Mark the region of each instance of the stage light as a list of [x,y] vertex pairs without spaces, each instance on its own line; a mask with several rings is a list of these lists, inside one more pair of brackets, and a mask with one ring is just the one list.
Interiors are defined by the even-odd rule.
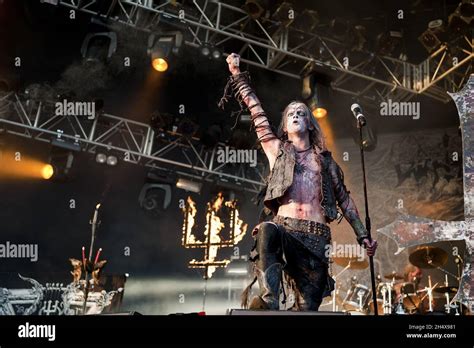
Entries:
[[112,32],[104,32],[100,33],[91,33],[87,34],[83,42],[81,49],[81,53],[86,62],[93,62],[91,63],[99,62],[104,63],[108,61],[112,56],[115,52],[117,47],[117,37],[116,33]]
[[184,190],[196,193],[200,193],[200,192],[202,188],[202,183],[200,183],[193,181],[187,179],[179,178],[176,184],[176,187]]
[[293,22],[294,18],[289,16],[290,11],[293,10],[293,6],[291,3],[287,2],[282,2],[278,7],[272,16],[273,17],[271,18],[280,23],[284,26],[287,27]]
[[251,18],[256,19],[260,18],[265,12],[267,8],[268,2],[267,0],[246,0],[245,5],[244,3],[243,8],[248,14]]
[[152,56],[152,65],[155,70],[159,72],[165,72],[167,69],[168,71],[168,62],[163,58],[155,57],[154,59]]
[[155,70],[159,72],[164,72],[168,70],[170,66],[170,61],[171,55],[178,55],[180,51],[183,44],[183,34],[179,31],[174,31],[160,34],[151,34],[148,39],[148,47],[147,52],[151,59],[152,65]]
[[53,174],[51,180],[59,182],[64,182],[71,178],[71,170],[73,166],[74,157],[73,152],[65,148],[58,147],[56,146],[52,146],[50,155],[49,162],[53,169]]
[[308,106],[310,109],[314,117],[318,119],[321,119],[327,116],[328,113],[326,109],[322,107],[318,107],[316,103],[313,102],[313,99],[311,99],[311,103]]
[[139,204],[148,214],[155,216],[168,208],[171,202],[171,198],[172,192],[171,185],[174,185],[176,180],[171,177],[169,173],[153,171],[148,172],[145,182],[139,194]]
[[110,155],[108,156],[106,161],[107,165],[112,166],[116,166],[118,162],[118,161],[117,157],[113,155]]
[[102,164],[106,163],[107,159],[107,156],[106,155],[102,153],[98,153],[96,156],[96,162]]
[[377,37],[375,47],[376,52],[380,55],[388,56],[392,54],[400,45],[402,40],[403,35],[401,31],[391,30],[393,31],[388,31],[380,33]]
[[319,13],[316,11],[305,9],[297,18],[296,22],[293,24],[297,29],[308,32],[313,32],[316,28],[320,21],[319,18]]
[[47,165],[44,165],[41,171],[42,177],[47,180],[51,178],[53,176],[54,172],[54,167],[49,164],[45,164]]
[[329,95],[329,88],[327,83],[326,78],[318,74],[310,73],[303,78],[303,82],[302,97],[306,102],[314,117],[318,119],[324,118],[328,115],[327,106],[327,102]]
[[212,56],[215,60],[219,60],[222,56],[222,52],[217,48],[215,46],[212,50]]
[[211,53],[211,49],[209,44],[204,44],[201,48],[200,50],[202,55],[205,57],[209,57]]
[[468,0],[460,3],[458,7],[459,14],[463,17],[471,20],[474,15],[474,4],[470,1],[472,0]]
[[117,156],[109,154],[101,153],[100,152],[96,154],[96,162],[100,164],[106,164],[110,166],[115,166],[118,164],[118,160]]
[[434,20],[429,22],[427,30],[420,35],[418,39],[428,52],[431,52],[438,48],[445,39],[442,35],[446,33],[443,26],[443,21],[440,19]]

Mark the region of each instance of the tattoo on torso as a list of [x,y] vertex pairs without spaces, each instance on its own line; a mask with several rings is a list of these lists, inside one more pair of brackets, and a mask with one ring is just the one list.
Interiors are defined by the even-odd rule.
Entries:
[[317,160],[316,154],[311,150],[309,153],[297,154],[293,182],[285,194],[280,200],[281,205],[278,213],[297,218],[325,222],[324,216],[320,202],[321,200],[321,183],[320,166]]

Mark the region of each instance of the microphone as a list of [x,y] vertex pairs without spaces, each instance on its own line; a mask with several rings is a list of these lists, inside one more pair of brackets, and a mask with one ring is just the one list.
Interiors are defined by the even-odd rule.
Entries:
[[360,124],[360,126],[364,126],[366,125],[366,121],[365,117],[362,113],[362,110],[359,104],[354,103],[351,107],[351,110],[357,120],[358,124]]

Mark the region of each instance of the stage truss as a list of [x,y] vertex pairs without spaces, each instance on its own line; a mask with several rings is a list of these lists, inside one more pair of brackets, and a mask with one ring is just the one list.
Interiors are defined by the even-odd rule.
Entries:
[[9,133],[15,135],[49,143],[56,139],[64,140],[65,144],[82,151],[86,151],[92,154],[108,151],[121,155],[122,160],[131,163],[137,164],[171,173],[171,168],[177,177],[186,177],[205,182],[215,183],[249,192],[258,193],[263,185],[264,179],[263,173],[267,170],[263,155],[259,155],[257,164],[254,168],[247,163],[221,163],[217,162],[219,149],[225,148],[224,144],[220,143],[212,148],[207,148],[200,143],[199,139],[168,131],[155,130],[149,125],[105,113],[98,113],[92,121],[84,116],[59,116],[55,114],[55,103],[28,99],[24,96],[13,93],[0,97],[0,125]]
[[314,68],[332,75],[334,79],[331,84],[333,89],[350,95],[355,98],[375,102],[385,101],[390,98],[394,101],[406,101],[417,95],[421,94],[445,103],[451,101],[446,91],[453,92],[458,91],[465,82],[472,71],[473,47],[473,39],[467,36],[461,37],[454,43],[443,44],[423,61],[417,64],[387,56],[383,56],[367,51],[359,52],[357,61],[344,65],[346,55],[351,60],[350,48],[342,42],[334,38],[299,30],[269,19],[262,21],[252,18],[242,9],[220,1],[210,0],[195,0],[186,2],[186,7],[172,0],[119,0],[107,2],[101,2],[94,0],[57,0],[52,2],[70,9],[87,13],[101,19],[106,23],[116,22],[147,32],[159,32],[160,25],[164,23],[179,27],[187,36],[186,44],[196,47],[209,42],[225,51],[225,45],[231,44],[231,47],[241,47],[238,51],[245,63],[298,79],[307,71]]

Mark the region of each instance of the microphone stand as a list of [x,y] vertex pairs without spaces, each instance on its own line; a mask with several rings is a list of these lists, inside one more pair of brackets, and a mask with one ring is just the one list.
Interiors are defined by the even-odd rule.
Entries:
[[[370,220],[368,203],[367,188],[366,177],[365,164],[362,129],[363,125],[358,117],[357,122],[357,126],[359,130],[359,140],[361,159],[363,178],[363,183],[365,206],[365,211],[366,215],[365,219],[366,225],[366,229],[368,233],[368,240],[372,243],[371,230],[371,220]],[[371,277],[372,298],[374,305],[374,312],[375,316],[378,316],[378,312],[377,299],[375,277],[373,256],[369,256],[369,261]]]

